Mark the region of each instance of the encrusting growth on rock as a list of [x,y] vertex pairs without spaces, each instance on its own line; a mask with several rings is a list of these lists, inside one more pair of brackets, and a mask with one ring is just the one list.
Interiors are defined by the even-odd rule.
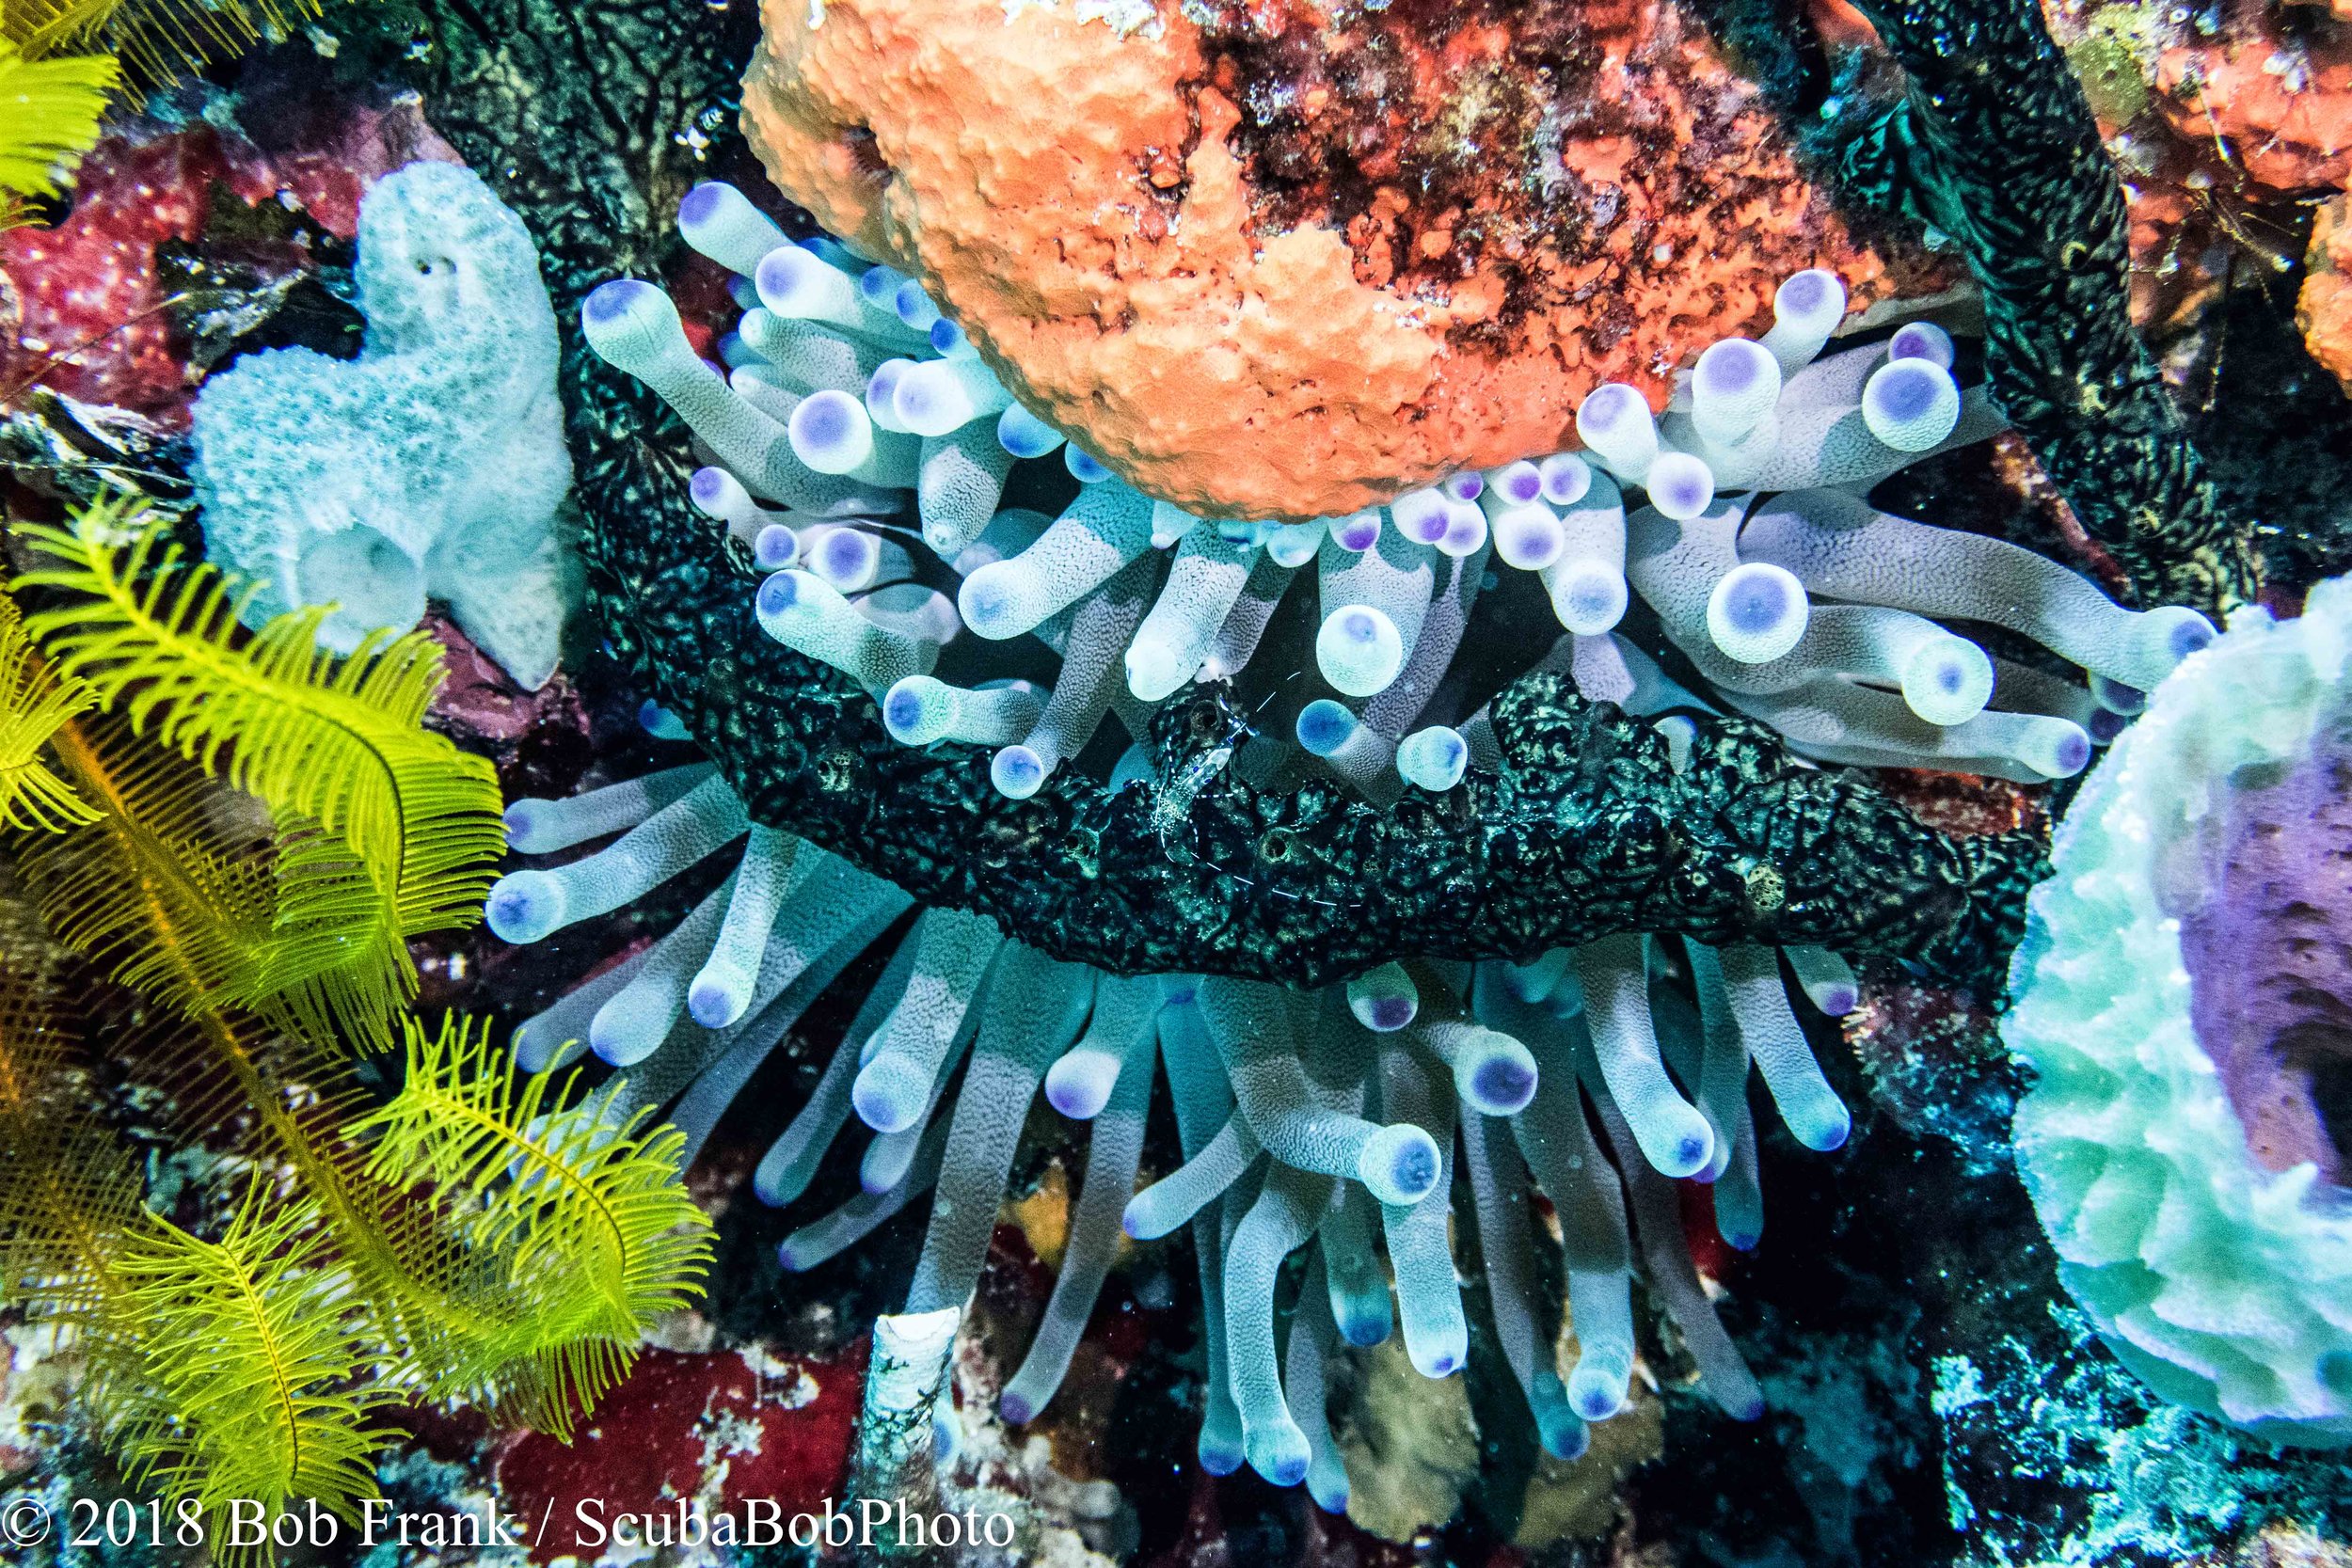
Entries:
[[2260,582],[2249,528],[2221,505],[2155,361],[2131,326],[2125,275],[2130,263],[2128,216],[2115,172],[2081,88],[2033,8],[1974,0],[1863,0],[1862,8],[1908,73],[1909,92],[1846,155],[1843,182],[1851,192],[1912,214],[1958,242],[1983,293],[1988,367],[1997,404],[2032,448],[2091,536],[2113,554],[2143,605],[2184,604],[2214,613],[2253,599]]
[[1803,175],[1771,110],[1679,7],[1644,5],[1162,5],[1151,25],[1125,31],[1067,6],[1002,7],[965,0],[830,0],[818,24],[805,0],[770,0],[743,94],[745,133],[777,185],[865,255],[911,271],[1026,404],[1143,491],[1203,515],[1298,518],[1350,513],[1462,468],[1486,467],[1565,447],[1576,404],[1601,381],[1631,380],[1661,406],[1672,367],[1719,332],[1764,325],[1776,280],[1807,265],[1834,268],[1866,304],[1933,280],[1929,263],[1859,244]]

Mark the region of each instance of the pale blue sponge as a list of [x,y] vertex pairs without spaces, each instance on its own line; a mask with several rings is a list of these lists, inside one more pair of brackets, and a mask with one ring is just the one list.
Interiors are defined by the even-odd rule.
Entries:
[[321,641],[345,653],[373,629],[407,630],[421,618],[428,595],[443,601],[463,631],[524,687],[538,688],[553,673],[574,572],[555,524],[571,481],[555,384],[558,351],[554,319],[530,234],[476,174],[457,165],[420,161],[387,175],[366,192],[359,219],[356,304],[368,322],[360,357],[343,362],[300,347],[246,356],[207,384],[194,408],[194,435],[208,557],[261,584],[246,614],[253,625],[297,606],[338,604]]

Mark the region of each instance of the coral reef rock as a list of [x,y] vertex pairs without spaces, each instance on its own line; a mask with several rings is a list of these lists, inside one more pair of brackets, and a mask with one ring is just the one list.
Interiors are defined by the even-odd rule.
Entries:
[[2170,676],[2085,786],[2056,834],[2053,877],[2032,895],[2004,1037],[2037,1077],[2014,1121],[2018,1164],[2060,1259],[2060,1275],[2125,1362],[2163,1396],[2278,1440],[2343,1444],[2352,1437],[2352,1197],[2343,1186],[2352,1137],[2352,1056],[2341,1021],[2352,991],[2344,953],[2352,921],[2351,690],[2352,579],[2319,584],[2300,619],[2278,624],[2258,609],[2240,612],[2227,636]]
[[2305,192],[2342,188],[2352,170],[2352,28],[2341,8],[2332,22],[2319,8],[2242,0],[2197,10],[2137,0],[2046,0],[2045,16],[2101,122],[2104,138],[2123,177],[2131,209],[2134,312],[2142,325],[2176,323],[2215,303],[2234,263],[2251,255],[2282,272],[2293,265],[2296,203]]
[[74,398],[150,415],[171,426],[185,419],[186,366],[173,349],[156,258],[158,245],[194,241],[202,232],[212,188],[231,175],[217,135],[205,129],[147,137],[107,136],[78,166],[74,210],[54,227],[22,227],[0,235],[0,310],[13,309],[7,341],[0,344],[0,382],[14,389],[38,385]]
[[[1646,1374],[1630,1383],[1628,1406],[1617,1417],[1592,1429],[1592,1447],[1573,1459],[1541,1453],[1515,1465],[1503,1457],[1510,1445],[1482,1430],[1469,1386],[1459,1379],[1432,1384],[1417,1377],[1405,1348],[1393,1338],[1375,1347],[1353,1349],[1342,1359],[1336,1433],[1348,1479],[1347,1516],[1357,1527],[1386,1541],[1406,1544],[1442,1529],[1457,1517],[1484,1477],[1494,1494],[1478,1499],[1486,1508],[1511,1510],[1516,1520],[1499,1520],[1517,1547],[1530,1549],[1602,1536],[1619,1522],[1618,1492],[1629,1472],[1659,1457],[1663,1440],[1662,1406]],[[1576,1352],[1573,1334],[1563,1332],[1559,1350],[1572,1360]]]
[[2160,110],[2184,133],[2199,139],[2225,138],[2256,182],[2279,190],[2344,185],[2352,173],[2352,29],[2329,21],[2296,26],[2260,0],[2234,0],[2222,8],[2218,28],[2201,21],[2185,28],[2164,13],[2175,32],[2166,38],[2154,72]]
[[2307,271],[2298,300],[2297,320],[2312,356],[2336,376],[2352,396],[2352,197],[2341,197],[2318,209],[2308,251]]
[[225,253],[272,289],[316,269],[322,260],[305,241],[265,238],[276,224],[307,223],[344,240],[354,236],[362,187],[389,169],[421,158],[456,162],[456,154],[426,125],[415,96],[404,94],[383,108],[346,103],[308,121],[294,145],[264,150],[241,129],[240,103],[225,93],[183,85],[147,117],[129,119],[82,160],[76,171],[72,210],[52,227],[26,226],[0,233],[0,383],[15,395],[32,387],[148,418],[167,431],[184,431],[198,376],[190,362],[206,316],[250,320],[202,297],[214,290],[171,274],[172,252],[219,261]]
[[1767,325],[1772,281],[1808,264],[1833,267],[1867,304],[1896,290],[1895,264],[1855,243],[1800,174],[1766,105],[1678,8],[1669,6],[1216,4],[1025,5],[987,0],[771,0],[745,90],[745,129],[776,183],[862,252],[913,271],[1027,404],[1146,493],[1205,515],[1270,518],[1348,513],[1461,467],[1492,466],[1564,448],[1577,402],[1603,380],[1634,379],[1662,405],[1668,372],[1725,327]]
[[1966,1564],[2178,1565],[2182,1568],[2340,1568],[2351,1518],[2340,1454],[2265,1444],[2185,1409],[2157,1402],[2144,1386],[2098,1351],[2094,1325],[2066,1306],[2037,1304],[2033,1322],[2007,1319],[2006,1330],[1933,1357],[1931,1402],[1941,1423],[1948,1517],[1967,1537]]
[[571,478],[555,387],[557,346],[553,315],[528,232],[474,173],[453,165],[423,161],[384,177],[362,198],[356,300],[369,325],[359,359],[343,362],[300,347],[248,356],[209,383],[196,404],[194,426],[208,555],[260,581],[245,613],[254,625],[298,606],[336,604],[321,641],[348,653],[370,632],[414,627],[430,594],[444,600],[466,635],[527,689],[544,685],[556,666],[571,569],[555,524]]

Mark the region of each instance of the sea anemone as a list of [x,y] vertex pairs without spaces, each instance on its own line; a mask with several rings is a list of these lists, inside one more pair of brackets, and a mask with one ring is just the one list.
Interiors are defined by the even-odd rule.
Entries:
[[[1495,563],[1530,575],[1551,609],[1552,667],[1573,671],[1584,694],[1646,713],[1692,700],[1620,626],[1635,594],[1657,620],[1650,646],[1688,660],[1713,701],[1770,722],[1799,750],[1825,760],[1937,767],[2037,781],[2076,773],[2153,683],[2213,631],[2194,610],[2122,610],[2082,577],[2015,546],[1877,513],[1859,493],[1918,458],[1984,438],[2000,427],[1981,387],[1960,388],[1949,335],[1918,322],[1884,341],[1819,357],[1845,313],[1846,291],[1828,272],[1799,272],[1777,291],[1774,325],[1760,341],[1726,337],[1702,353],[1659,420],[1640,388],[1611,382],[1583,399],[1576,421],[1586,450],[1464,473],[1343,518],[1202,519],[1129,487],[1014,401],[969,339],[908,277],[822,237],[795,245],[732,186],[705,182],[680,204],[685,239],[735,273],[743,316],[721,345],[723,372],[696,356],[669,296],[647,282],[614,280],[588,295],[580,318],[592,348],[661,394],[719,462],[695,477],[696,502],[743,538],[765,570],[757,614],[769,636],[846,673],[878,696],[891,732],[911,745],[950,739],[997,748],[991,776],[1008,797],[1030,795],[1117,711],[1139,736],[1145,713],[1195,680],[1249,675],[1296,742],[1262,736],[1243,767],[1255,779],[1318,766],[1381,801],[1409,784],[1447,788],[1458,763],[1493,751],[1484,716],[1449,679],[1458,654],[1524,625],[1510,608],[1479,617],[1482,594],[1513,603]],[[2038,640],[2091,677],[2087,689],[1992,656],[1928,617],[1981,620]],[[1067,472],[1057,516],[1000,503],[1015,466],[1060,454]],[[1009,683],[996,644],[1032,636],[1061,657],[1050,692]],[[1295,632],[1279,611],[1311,579],[1315,602]],[[1263,646],[1297,661],[1287,670],[1252,662]]]
[[[1008,1419],[1027,1421],[1054,1396],[1120,1237],[1155,1238],[1192,1224],[1208,1322],[1210,1390],[1199,1454],[1216,1474],[1248,1464],[1280,1484],[1309,1480],[1327,1508],[1345,1503],[1311,1349],[1378,1343],[1399,1323],[1415,1368],[1437,1378],[1464,1367],[1470,1340],[1448,1234],[1456,1158],[1475,1195],[1496,1332],[1550,1452],[1572,1457],[1585,1447],[1585,1426],[1623,1408],[1635,1355],[1630,1297],[1634,1247],[1717,1403],[1740,1419],[1760,1414],[1761,1397],[1709,1305],[1692,1260],[1671,1177],[1712,1181],[1718,1227],[1735,1247],[1756,1245],[1763,1223],[1746,1086],[1752,1063],[1799,1141],[1823,1150],[1843,1143],[1850,1119],[1810,1054],[1772,950],[1618,936],[1531,963],[1388,965],[1345,985],[1307,991],[1226,977],[1120,976],[1049,958],[973,914],[930,908],[907,930],[802,1110],[758,1164],[754,1188],[770,1204],[794,1202],[852,1117],[868,1128],[858,1196],[787,1236],[779,1258],[796,1271],[834,1257],[935,1187],[933,1212],[905,1311],[960,1307],[975,1287],[1034,1096],[1093,1129],[1061,1273],[1028,1355],[1001,1396]],[[558,800],[518,800],[507,816],[513,847],[538,855],[622,832],[590,857],[509,875],[491,893],[488,920],[501,938],[525,942],[636,898],[700,860],[745,840],[735,872],[666,937],[577,990],[517,1031],[517,1060],[534,1071],[567,1066],[589,1049],[626,1071],[616,1108],[669,1104],[692,1150],[812,1000],[909,908],[907,895],[810,844],[755,825],[709,767],[698,764]],[[1538,1286],[1530,1178],[1556,1211],[1580,1354],[1565,1373],[1552,1362],[1560,1312]],[[1156,1055],[1168,1080],[1184,1161],[1159,1182],[1136,1190]],[[1786,964],[1806,995],[1833,1013],[1854,1006],[1852,974],[1825,950],[1791,949]],[[1284,1368],[1274,1337],[1283,1259],[1311,1243],[1313,1253]]]
[[[2015,546],[1876,513],[1858,493],[1908,463],[1997,429],[1981,389],[1959,388],[1951,340],[1931,325],[1820,358],[1846,302],[1835,277],[1804,272],[1781,289],[1772,331],[1708,348],[1659,420],[1637,388],[1604,385],[1579,412],[1585,450],[1459,475],[1345,518],[1201,519],[1133,490],[1020,405],[914,282],[823,237],[794,244],[732,187],[702,184],[680,206],[688,243],[733,271],[743,313],[714,366],[695,355],[670,297],[650,283],[609,281],[582,302],[589,346],[668,401],[716,461],[694,477],[692,499],[765,568],[755,610],[767,635],[862,685],[900,743],[992,746],[994,789],[1018,800],[1078,756],[1111,712],[1141,741],[1156,705],[1197,679],[1247,683],[1258,715],[1159,780],[1140,746],[1106,758],[1114,785],[1155,788],[1167,852],[1183,856],[1186,800],[1227,768],[1276,784],[1320,768],[1376,801],[1453,788],[1496,739],[1454,664],[1466,644],[1511,636],[1504,565],[1549,608],[1548,663],[1594,699],[1653,717],[1680,767],[1694,710],[1742,709],[1823,759],[1966,768],[2032,781],[2068,775],[2210,626],[2191,610],[2124,611],[2078,576]],[[828,1259],[937,1187],[907,1312],[960,1307],[974,1288],[1034,1094],[1094,1128],[1062,1278],[1001,1408],[1025,1421],[1054,1394],[1120,1233],[1153,1238],[1192,1223],[1207,1310],[1210,1387],[1200,1457],[1344,1501],[1321,1402],[1320,1348],[1402,1334],[1424,1376],[1457,1371],[1470,1344],[1448,1235],[1455,1161],[1474,1194],[1497,1335],[1549,1450],[1566,1456],[1623,1403],[1634,1358],[1629,1288],[1635,1250],[1719,1405],[1752,1419],[1762,1399],[1708,1303],[1684,1238],[1673,1180],[1710,1181],[1719,1230],[1740,1248],[1761,1236],[1750,1066],[1801,1144],[1835,1149],[1851,1126],[1786,999],[1783,968],[1824,1012],[1854,1006],[1853,975],[1832,952],[1621,934],[1506,963],[1394,962],[1312,990],[1223,976],[1120,975],[1046,957],[978,914],[929,907],[914,921],[805,1105],[759,1166],[759,1196],[792,1202],[852,1117],[869,1129],[859,1196],[785,1239],[787,1268]],[[544,854],[623,832],[589,858],[506,877],[488,902],[493,931],[521,942],[626,903],[744,838],[736,872],[665,938],[521,1027],[522,1060],[553,1068],[590,1049],[628,1072],[627,1104],[667,1104],[696,1144],[808,1003],[908,907],[906,895],[795,835],[756,824],[713,768],[700,766],[509,811],[513,847]],[[2006,625],[2091,673],[2089,689],[1993,657],[1928,614]],[[1554,1366],[1559,1307],[1542,1298],[1531,1189],[1557,1212],[1578,1358]],[[1168,1080],[1185,1163],[1136,1192],[1155,1053]],[[1311,1243],[1287,1364],[1276,1353],[1283,1259]],[[1061,663],[1037,686],[1004,648],[1033,634]],[[1616,629],[1637,594],[1655,621],[1648,650]],[[1009,485],[1057,500],[1057,515],[1002,504]],[[1312,562],[1313,611],[1279,613]]]

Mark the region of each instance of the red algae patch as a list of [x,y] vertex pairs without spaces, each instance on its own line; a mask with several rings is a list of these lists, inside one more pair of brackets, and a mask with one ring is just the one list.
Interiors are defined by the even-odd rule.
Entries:
[[202,231],[211,187],[230,175],[216,135],[201,130],[165,135],[138,145],[109,137],[83,161],[73,212],[55,229],[23,227],[0,236],[0,276],[17,306],[11,343],[0,344],[0,384],[10,393],[38,382],[75,397],[160,417],[175,428],[184,425],[188,376],[164,315],[155,252],[165,241],[192,241]]
[[1767,105],[1674,5],[1402,1],[1381,9],[1305,0],[769,0],[763,43],[746,79],[745,125],[754,148],[783,192],[866,252],[915,272],[1024,402],[1148,493],[1205,515],[1276,517],[1347,513],[1464,467],[1489,466],[1569,446],[1575,404],[1602,380],[1633,380],[1661,407],[1673,368],[1729,328],[1761,329],[1779,279],[1814,264],[1838,271],[1860,307],[1924,283],[1923,269],[1861,245],[1800,173]]
[[[500,1453],[495,1473],[503,1507],[523,1525],[532,1561],[546,1563],[568,1557],[596,1559],[605,1544],[621,1545],[643,1520],[704,1524],[730,1515],[739,1535],[748,1520],[783,1530],[793,1514],[822,1511],[846,1482],[850,1440],[864,1384],[865,1340],[834,1361],[771,1358],[756,1348],[690,1354],[648,1347],[627,1379],[599,1402],[592,1421],[569,1446],[536,1432],[516,1434]],[[675,1545],[685,1539],[675,1529],[661,1538]]]

